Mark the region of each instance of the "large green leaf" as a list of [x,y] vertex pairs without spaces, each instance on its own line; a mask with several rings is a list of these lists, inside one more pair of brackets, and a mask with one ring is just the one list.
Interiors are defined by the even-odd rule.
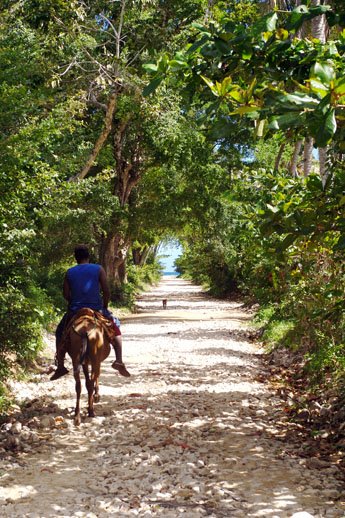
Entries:
[[318,100],[313,97],[310,96],[302,93],[296,92],[293,94],[285,94],[281,99],[282,102],[287,102],[295,104],[299,106],[307,106],[309,107],[314,105],[318,103]]
[[217,96],[219,95],[218,90],[215,84],[211,80],[206,77],[202,75],[200,76],[207,85],[211,90],[213,94]]
[[241,115],[248,114],[254,114],[254,113],[258,114],[258,107],[256,106],[240,106],[232,111],[231,114],[237,114]]
[[304,21],[309,13],[309,11],[308,7],[304,5],[301,5],[294,8],[287,22],[287,28],[296,30],[300,27],[301,27]]
[[257,22],[253,25],[252,30],[253,34],[258,35],[265,32],[273,32],[276,28],[278,17],[277,13],[273,12],[275,13],[268,13]]
[[335,116],[335,109],[331,106],[327,111],[324,120],[324,124],[322,129],[318,135],[316,139],[316,144],[321,147],[329,143],[335,133],[337,128],[337,124]]
[[187,62],[175,59],[174,59],[169,62],[169,65],[171,69],[171,71],[177,71],[179,70],[188,68],[188,66]]
[[167,54],[163,54],[159,59],[157,62],[157,67],[159,72],[164,73],[169,69],[169,57]]
[[293,127],[297,127],[305,125],[305,114],[303,113],[289,112],[283,115],[275,116],[272,118],[269,124],[269,128],[279,130],[279,129],[284,130]]
[[194,42],[192,45],[188,46],[187,47],[187,54],[191,54],[195,51],[201,48],[204,44],[210,40],[210,35],[208,34],[204,34],[201,38]]
[[222,38],[215,38],[215,45],[218,50],[224,55],[228,54],[231,50],[232,47],[230,46],[228,42],[224,41]]
[[163,76],[159,76],[155,78],[147,85],[145,87],[143,90],[143,94],[145,98],[146,97],[153,93],[158,87],[160,85],[164,78]]
[[158,69],[157,64],[149,63],[148,64],[144,64],[143,67],[148,73],[156,73]]
[[312,91],[312,92],[317,94],[321,97],[324,97],[329,91],[329,87],[323,83],[315,79],[311,79],[310,82],[310,87]]
[[314,77],[318,78],[321,83],[325,85],[329,85],[331,81],[335,80],[335,73],[334,68],[327,64],[316,62],[312,68],[311,71],[311,75],[312,79]]
[[200,32],[207,33],[209,36],[210,34],[209,29],[203,25],[199,23],[195,22],[191,24],[192,27],[196,29]]
[[299,92],[296,92],[292,94],[282,93],[273,91],[268,93],[266,97],[266,101],[265,105],[274,113],[291,112],[295,111],[299,113],[304,110],[308,110],[316,108],[320,102],[318,98]]
[[278,20],[278,16],[276,12],[268,14],[265,20],[266,26],[266,31],[273,31],[276,29],[276,25]]
[[328,107],[319,108],[312,113],[308,114],[307,121],[309,129],[311,134],[315,140],[315,145],[318,147],[325,147],[332,139],[335,133],[337,128],[337,124],[335,116],[335,110],[332,106],[328,105]]
[[310,7],[310,9],[309,10],[312,16],[313,17],[314,17],[325,14],[333,9],[332,8],[330,5],[317,5],[319,6]]

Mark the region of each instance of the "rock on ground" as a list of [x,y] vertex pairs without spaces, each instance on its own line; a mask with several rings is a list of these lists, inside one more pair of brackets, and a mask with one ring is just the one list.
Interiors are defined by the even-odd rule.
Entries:
[[[86,391],[83,387],[83,419],[79,428],[73,425],[74,381],[72,375],[50,383],[48,375],[38,374],[32,382],[12,384],[24,409],[1,427],[0,434],[0,501],[2,517],[148,517],[270,517],[274,518],[345,517],[344,493],[334,466],[315,466],[287,450],[278,423],[286,422],[280,398],[266,380],[260,347],[248,341],[251,315],[239,303],[210,299],[188,281],[165,277],[157,287],[139,299],[137,312],[123,321],[124,358],[132,378],[123,378],[111,369],[112,357],[103,362],[100,387],[102,401],[96,405],[97,418],[86,418]],[[48,340],[46,353],[53,357],[53,344]],[[162,299],[167,299],[167,309],[163,309]]]

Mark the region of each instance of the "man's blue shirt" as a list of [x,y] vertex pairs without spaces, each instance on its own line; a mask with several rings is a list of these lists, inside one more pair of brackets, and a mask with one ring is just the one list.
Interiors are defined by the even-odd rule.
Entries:
[[93,264],[88,263],[84,264],[79,264],[67,270],[67,278],[71,293],[71,298],[69,306],[69,310],[76,311],[85,307],[100,311],[103,307],[103,303],[100,290],[100,284],[99,279],[101,266],[98,264]]

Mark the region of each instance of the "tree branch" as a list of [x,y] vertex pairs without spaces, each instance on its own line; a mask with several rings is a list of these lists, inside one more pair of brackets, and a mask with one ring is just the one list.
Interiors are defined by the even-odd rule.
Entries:
[[98,138],[91,154],[87,162],[81,172],[70,178],[69,181],[77,181],[82,179],[88,174],[96,159],[99,153],[107,139],[109,134],[111,131],[113,118],[116,107],[117,95],[117,91],[111,94],[107,108],[105,118],[104,128],[102,132]]
[[126,5],[126,0],[122,0],[121,3],[121,7],[120,18],[118,28],[118,37],[116,43],[116,58],[119,59],[120,57],[120,50],[121,36],[124,20],[124,16]]

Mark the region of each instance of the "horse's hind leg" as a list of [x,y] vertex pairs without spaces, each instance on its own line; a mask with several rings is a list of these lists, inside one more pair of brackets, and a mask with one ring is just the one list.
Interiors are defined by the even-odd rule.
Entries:
[[79,365],[73,365],[74,369],[75,387],[77,399],[76,400],[75,417],[74,422],[76,426],[79,426],[81,422],[80,409],[81,384],[80,375],[80,370]]
[[90,377],[89,372],[88,365],[83,365],[83,369],[85,377],[86,382],[86,386],[88,393],[88,413],[89,417],[95,417],[94,409],[93,405],[94,401],[94,383],[93,376]]
[[92,381],[92,390],[94,391],[95,395],[93,395],[93,401],[98,402],[100,398],[99,393],[99,386],[100,366],[100,362],[97,362],[92,365],[91,379]]
[[94,379],[94,402],[97,403],[100,401],[99,388],[99,377],[98,377]]

